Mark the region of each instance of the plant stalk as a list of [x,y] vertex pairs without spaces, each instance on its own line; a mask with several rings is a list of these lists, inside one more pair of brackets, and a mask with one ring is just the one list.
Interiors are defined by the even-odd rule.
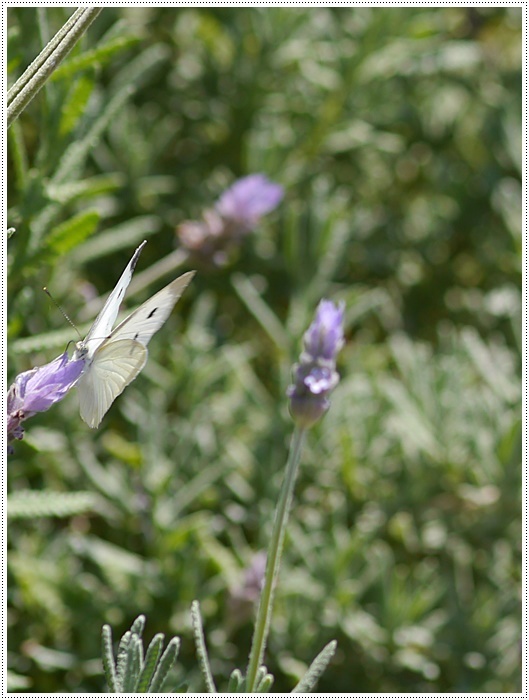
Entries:
[[301,453],[307,430],[296,427],[293,435],[284,478],[275,515],[272,534],[267,556],[267,562],[264,582],[259,604],[246,676],[246,693],[255,692],[257,674],[263,660],[265,651],[272,613],[274,592],[278,577],[286,530]]
[[71,50],[103,8],[97,7],[77,10],[60,31],[43,50],[10,90],[8,94],[7,127],[11,125],[41,89],[54,71]]
[[50,41],[30,65],[26,69],[9,90],[7,94],[7,106],[9,106],[22,89],[35,74],[73,26],[84,12],[84,8],[78,8],[70,17],[63,26]]

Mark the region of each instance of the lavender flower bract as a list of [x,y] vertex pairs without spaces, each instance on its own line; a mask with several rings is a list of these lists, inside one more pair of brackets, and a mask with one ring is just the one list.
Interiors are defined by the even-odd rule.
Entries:
[[304,350],[300,356],[300,361],[293,367],[293,383],[286,392],[290,399],[290,413],[299,426],[305,428],[312,426],[330,407],[329,395],[339,382],[339,376],[336,370],[336,356],[344,344],[343,325],[344,304],[335,305],[332,301],[322,300],[317,308],[314,320],[304,336]]
[[9,389],[7,397],[7,435],[8,443],[15,439],[23,439],[23,429],[21,425],[23,421],[39,412],[46,411],[55,403],[61,400],[75,383],[79,377],[85,365],[85,361],[70,361],[66,351],[50,363],[19,374]]

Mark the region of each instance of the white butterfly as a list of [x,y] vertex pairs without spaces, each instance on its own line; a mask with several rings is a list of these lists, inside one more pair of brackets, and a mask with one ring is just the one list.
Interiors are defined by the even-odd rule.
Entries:
[[183,274],[153,296],[112,330],[122,299],[131,280],[134,269],[146,240],[137,249],[93,324],[86,338],[76,344],[73,360],[85,360],[86,365],[77,384],[79,392],[81,417],[92,429],[97,427],[115,399],[138,375],[146,363],[148,354],[147,345],[154,333],[159,330],[167,319],[176,303],[194,275],[194,271]]

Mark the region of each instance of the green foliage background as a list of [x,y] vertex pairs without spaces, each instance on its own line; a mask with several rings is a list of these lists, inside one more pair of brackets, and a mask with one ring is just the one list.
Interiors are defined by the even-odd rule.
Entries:
[[[120,636],[141,611],[147,616],[146,641],[157,632],[183,635],[176,679],[202,692],[190,631],[190,601],[200,599],[213,669],[221,690],[233,667],[245,668],[251,634],[251,617],[232,597],[255,553],[265,548],[292,428],[284,395],[302,335],[321,296],[347,302],[347,345],[340,357],[341,380],[328,415],[312,432],[302,463],[266,662],[276,679],[273,692],[289,692],[309,662],[331,638],[338,639],[338,652],[319,685],[319,692],[520,692],[521,234],[521,8],[418,8],[107,8],[9,133],[8,225],[18,229],[8,244],[8,378],[54,358],[75,335],[41,290],[45,283],[83,331],[98,310],[91,297],[109,292],[139,241],[148,239],[135,276],[173,253],[177,223],[200,215],[236,177],[262,171],[287,189],[284,204],[261,224],[223,270],[185,260],[178,269],[128,294],[129,308],[142,301],[181,271],[197,266],[198,274],[167,324],[151,342],[148,366],[112,407],[99,430],[91,432],[78,417],[75,394],[26,424],[26,437],[9,462],[8,642],[11,689],[52,692],[104,692],[99,656],[100,626],[109,622]],[[69,15],[67,8],[9,8],[8,79],[14,81]]]

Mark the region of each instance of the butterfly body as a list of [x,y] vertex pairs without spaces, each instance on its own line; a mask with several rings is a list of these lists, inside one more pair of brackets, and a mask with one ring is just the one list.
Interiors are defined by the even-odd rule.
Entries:
[[147,345],[153,335],[164,324],[181,295],[194,275],[194,272],[185,273],[158,292],[112,330],[120,305],[131,279],[134,268],[145,241],[138,248],[106,302],[85,339],[77,343],[73,359],[85,361],[85,367],[77,385],[79,392],[81,417],[92,428],[97,427],[115,399],[137,376],[145,365],[148,356]]

